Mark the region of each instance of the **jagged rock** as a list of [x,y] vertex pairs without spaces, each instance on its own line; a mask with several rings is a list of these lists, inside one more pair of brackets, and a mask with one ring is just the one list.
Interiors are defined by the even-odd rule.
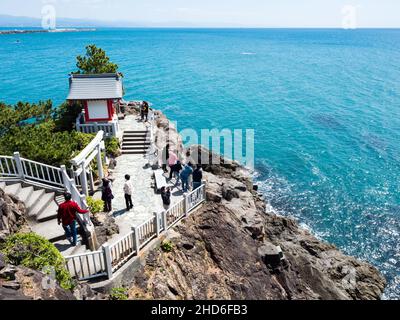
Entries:
[[234,198],[239,198],[239,192],[231,187],[232,186],[226,185],[224,184],[222,188],[222,196],[225,200],[230,201]]
[[[183,223],[175,226],[171,241],[176,245],[173,253],[166,255],[159,250],[152,252],[152,262],[141,269],[138,273],[147,277],[137,277],[132,286],[131,293],[139,292],[150,299],[324,299],[380,299],[385,286],[385,280],[379,272],[369,264],[343,254],[332,245],[321,241],[300,227],[293,219],[282,217],[266,211],[266,205],[253,183],[250,173],[233,162],[222,160],[220,165],[211,164],[203,165],[204,174],[207,184],[207,203]],[[203,147],[197,146],[190,148],[190,159],[218,158]]]
[[0,278],[7,280],[14,280],[16,279],[15,275],[17,271],[18,270],[14,267],[10,266],[5,266],[0,272]]
[[16,232],[24,225],[26,221],[24,217],[26,210],[24,204],[16,198],[12,196],[8,195],[0,188],[0,242],[4,242],[7,237],[11,234]]
[[270,267],[275,268],[280,265],[281,261],[283,258],[283,254],[281,248],[270,243],[264,243],[264,245],[258,249],[258,253],[259,253],[263,261],[267,266],[272,266]]
[[104,213],[103,213],[96,214],[95,219],[93,219],[93,222],[95,226],[95,231],[98,243],[101,245],[105,243],[110,239],[112,238],[112,236],[119,233],[119,227],[113,217],[111,217]]
[[6,260],[4,256],[4,254],[3,256],[0,252],[0,272],[6,265]]
[[206,197],[207,201],[218,203],[220,203],[222,200],[222,196],[217,193],[212,191],[206,190]]
[[2,284],[2,287],[5,288],[14,290],[18,290],[22,287],[21,286],[18,282],[13,281],[15,282],[7,282]]

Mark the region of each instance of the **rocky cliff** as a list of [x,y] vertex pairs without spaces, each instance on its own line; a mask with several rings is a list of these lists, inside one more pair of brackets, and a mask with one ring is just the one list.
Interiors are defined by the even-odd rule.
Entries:
[[25,216],[26,210],[24,204],[13,196],[7,195],[0,187],[0,241],[2,241],[11,234],[16,232],[22,228],[26,224]]
[[[188,155],[194,163],[201,163],[200,159],[213,159],[212,165],[202,163],[207,183],[207,203],[170,232],[169,239],[174,247],[172,252],[166,253],[159,249],[150,253],[144,267],[137,273],[130,290],[130,298],[135,299],[304,299],[380,299],[385,286],[385,280],[373,266],[343,254],[334,246],[319,240],[298,225],[294,220],[276,215],[266,210],[266,206],[253,183],[250,172],[236,163],[222,158],[199,146],[190,148]],[[169,128],[166,118],[160,113],[157,135],[159,139],[177,142],[175,148],[180,149],[180,138],[174,129]]]

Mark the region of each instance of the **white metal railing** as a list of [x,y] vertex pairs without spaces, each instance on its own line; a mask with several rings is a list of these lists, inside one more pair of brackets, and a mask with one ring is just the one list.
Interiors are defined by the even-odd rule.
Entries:
[[166,211],[166,215],[167,227],[176,224],[180,219],[184,217],[186,213],[185,206],[185,199],[181,200]]
[[119,123],[118,116],[115,117],[111,122],[105,123],[92,122],[86,123],[81,123],[82,115],[81,113],[77,118],[76,121],[76,130],[83,133],[90,134],[96,134],[100,131],[103,131],[106,136],[109,137],[116,137],[119,131]]
[[71,276],[77,279],[82,281],[91,279],[107,275],[107,268],[104,254],[103,250],[99,251],[95,251],[76,255],[70,256],[65,258],[65,265]]
[[22,166],[23,172],[23,178],[43,183],[48,184],[54,185],[60,187],[64,187],[61,169],[59,168],[37,162],[28,159],[20,158]]
[[[133,257],[138,255],[142,249],[146,247],[152,240],[158,238],[163,233],[172,227],[183,218],[187,216],[196,208],[205,201],[205,184],[183,197],[185,198],[175,204],[168,210],[162,213],[157,213],[138,226],[134,227],[133,230],[112,245],[104,244],[102,250],[103,258],[105,263],[106,269],[102,274],[97,273],[88,276],[91,278],[107,275],[110,280],[114,273]],[[72,257],[67,257],[68,262]],[[86,270],[90,270],[86,266]]]
[[201,186],[190,193],[185,197],[186,201],[186,202],[185,206],[187,211],[189,212],[193,210],[201,203],[206,199],[205,186],[203,183]]
[[111,246],[109,248],[111,255],[111,260],[112,270],[114,271],[116,270],[133,256],[136,254],[136,249],[134,232],[130,232],[130,233]]
[[152,240],[156,237],[157,237],[157,229],[156,225],[157,221],[156,217],[154,217],[146,221],[134,229],[136,241],[136,244],[139,249],[139,250],[145,246]]
[[26,180],[30,181],[44,184],[60,189],[64,188],[64,183],[62,175],[61,168],[56,167],[34,161],[30,160],[20,157],[19,152],[15,152],[13,156],[0,156],[0,177],[16,177],[22,180]]
[[16,163],[14,157],[10,156],[0,156],[0,176],[9,177],[18,177],[19,175],[17,170]]

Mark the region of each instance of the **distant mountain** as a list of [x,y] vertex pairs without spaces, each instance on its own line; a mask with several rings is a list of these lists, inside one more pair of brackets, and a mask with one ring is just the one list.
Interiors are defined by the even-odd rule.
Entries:
[[[4,28],[8,27],[19,28],[32,28],[41,27],[42,21],[40,18],[26,17],[20,16],[0,15],[0,27]],[[113,26],[113,23],[93,20],[74,19],[68,18],[58,18],[56,22],[57,27],[104,27]]]
[[[83,27],[81,28],[93,27],[97,28],[104,27],[108,28],[117,27],[125,28],[136,27],[184,27],[188,28],[197,27],[215,27],[217,24],[201,24],[203,25],[187,22],[172,21],[160,22],[149,22],[117,21],[105,21],[86,19],[60,18],[57,18],[56,24],[57,28],[64,28]],[[18,16],[4,15],[0,15],[0,28],[41,28],[41,24],[42,22],[40,18]],[[229,24],[218,23],[219,27],[233,27],[233,25]]]

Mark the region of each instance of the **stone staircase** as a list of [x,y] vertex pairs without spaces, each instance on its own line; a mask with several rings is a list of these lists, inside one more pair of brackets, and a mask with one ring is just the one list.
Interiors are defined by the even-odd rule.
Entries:
[[122,153],[125,154],[138,154],[145,155],[148,151],[150,147],[151,143],[149,139],[149,136],[148,131],[132,131],[126,130],[124,132],[122,146]]
[[[25,204],[27,211],[28,223],[33,232],[45,238],[53,243],[64,256],[65,256],[87,252],[86,246],[81,244],[75,247],[71,247],[70,243],[66,239],[64,231],[62,227],[57,224],[57,214],[58,204],[63,201],[63,195],[59,192],[54,191],[36,185],[11,181],[9,182],[0,182],[0,188],[2,188],[6,194],[14,196]],[[82,244],[82,238],[79,234],[79,228],[78,230],[78,239]]]

